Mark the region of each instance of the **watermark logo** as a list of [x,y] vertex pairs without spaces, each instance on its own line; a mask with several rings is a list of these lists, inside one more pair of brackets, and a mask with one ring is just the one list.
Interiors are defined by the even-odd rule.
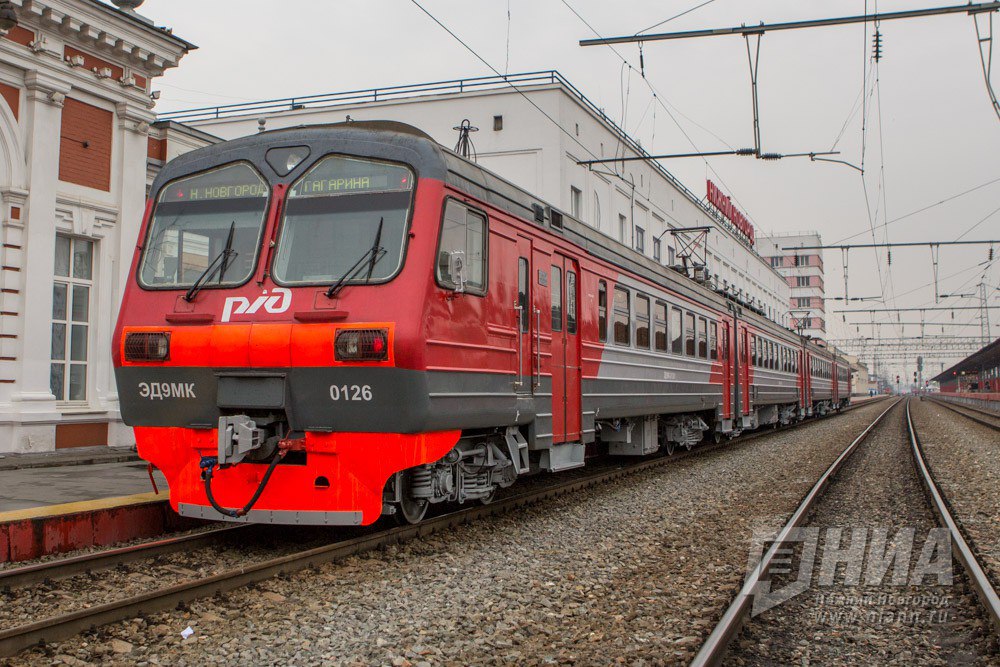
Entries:
[[[752,537],[747,570],[748,579],[758,573],[763,556],[774,546],[775,552],[769,570],[760,576],[753,592],[752,615],[758,615],[814,588],[896,586],[951,586],[953,579],[950,532],[943,528],[934,528],[918,536],[915,528],[901,527],[896,529],[880,528],[805,527],[793,529],[782,543],[776,543],[778,531],[756,528]],[[832,602],[834,597],[828,594],[826,602]],[[895,598],[885,604],[898,602]]]
[[225,301],[221,322],[229,322],[233,315],[256,314],[262,307],[267,313],[278,314],[287,311],[291,305],[292,295],[289,289],[283,288],[274,288],[269,296],[267,289],[263,291],[262,295],[258,297],[252,302],[245,296],[228,297]]

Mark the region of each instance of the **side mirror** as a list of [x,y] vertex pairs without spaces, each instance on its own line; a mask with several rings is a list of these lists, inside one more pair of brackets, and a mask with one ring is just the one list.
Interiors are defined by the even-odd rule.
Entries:
[[456,250],[450,252],[448,256],[448,273],[455,286],[454,292],[458,293],[464,293],[467,280],[465,264],[465,255],[464,251]]

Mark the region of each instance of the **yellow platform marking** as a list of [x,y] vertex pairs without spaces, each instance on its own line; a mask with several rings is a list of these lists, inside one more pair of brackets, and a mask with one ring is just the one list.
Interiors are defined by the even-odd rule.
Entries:
[[0,512],[0,523],[46,518],[56,516],[133,506],[153,502],[167,502],[170,493],[164,492],[157,494],[151,491],[147,493],[74,502],[4,512]]

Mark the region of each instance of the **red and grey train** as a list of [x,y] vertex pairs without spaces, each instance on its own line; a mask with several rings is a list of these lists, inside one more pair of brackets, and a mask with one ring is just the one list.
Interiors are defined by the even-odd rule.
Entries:
[[332,525],[370,524],[386,513],[416,523],[433,503],[484,501],[525,474],[578,467],[597,454],[641,456],[840,409],[850,398],[849,368],[835,353],[791,332],[730,297],[616,243],[476,164],[449,151],[413,127],[393,122],[358,122],[270,131],[193,151],[168,163],[154,181],[114,338],[114,359],[123,419],[134,427],[139,454],[166,474],[173,508],[184,516],[240,521]]

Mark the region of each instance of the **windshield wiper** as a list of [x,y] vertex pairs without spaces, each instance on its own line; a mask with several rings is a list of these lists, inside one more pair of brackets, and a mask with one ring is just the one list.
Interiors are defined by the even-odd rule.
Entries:
[[370,261],[367,275],[365,283],[370,282],[373,270],[377,263],[387,252],[380,244],[384,220],[385,219],[381,217],[373,244],[357,261],[354,265],[343,274],[326,292],[327,298],[334,298],[343,288],[347,282],[355,277],[366,260]]
[[216,255],[185,295],[185,300],[189,302],[193,300],[206,282],[219,270],[219,281],[220,285],[224,275],[230,264],[231,258],[237,256],[238,252],[232,249],[235,229],[235,219],[231,225],[227,238],[226,245],[218,255]]

